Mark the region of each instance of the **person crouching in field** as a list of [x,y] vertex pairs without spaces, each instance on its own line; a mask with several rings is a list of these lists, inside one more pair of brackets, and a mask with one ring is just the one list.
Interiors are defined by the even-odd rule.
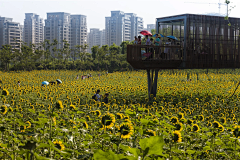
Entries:
[[17,83],[19,87],[21,86],[20,81],[17,82],[19,83]]
[[105,93],[105,98],[104,96],[103,102],[107,104],[108,103],[108,99],[109,93]]
[[97,90],[96,95],[95,93],[92,97],[92,99],[96,100],[100,102],[100,100],[102,96],[100,94],[99,96],[100,90]]

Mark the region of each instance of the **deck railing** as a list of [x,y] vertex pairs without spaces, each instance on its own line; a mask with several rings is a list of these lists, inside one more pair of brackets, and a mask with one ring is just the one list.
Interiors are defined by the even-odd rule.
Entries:
[[[142,67],[139,65],[147,64],[153,68],[155,67],[162,68],[174,68],[174,66],[177,68],[187,68],[191,69],[196,68],[240,68],[240,56],[236,53],[240,52],[238,50],[234,50],[229,54],[225,54],[206,52],[200,52],[192,48],[186,47],[185,53],[181,46],[174,45],[168,46],[167,45],[163,46],[158,46],[138,45],[127,45],[127,60],[132,66],[136,66],[136,68],[144,68],[144,66]],[[182,62],[181,66],[177,65]],[[159,64],[157,66],[153,64]]]
[[128,45],[127,48],[127,61],[145,61],[164,60],[183,60],[183,50],[180,46],[176,45],[168,46],[158,46],[140,45]]

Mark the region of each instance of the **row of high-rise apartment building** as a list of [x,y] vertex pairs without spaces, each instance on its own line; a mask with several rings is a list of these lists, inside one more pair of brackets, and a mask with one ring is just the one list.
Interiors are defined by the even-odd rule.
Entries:
[[101,47],[101,46],[106,44],[105,39],[105,32],[104,28],[103,30],[100,30],[96,28],[91,28],[89,33],[88,34],[88,46],[89,44],[88,52],[91,53],[91,49],[93,46],[97,46],[97,45]]
[[23,41],[29,46],[30,44],[34,44],[36,47],[37,48],[44,40],[44,36],[43,19],[39,17],[40,16],[33,13],[27,13],[25,14],[24,27],[24,32]]
[[43,23],[43,19],[39,17],[39,15],[32,13],[26,13],[24,21],[24,27],[19,24],[21,23],[12,22],[12,18],[0,17],[0,49],[2,45],[9,44],[18,49],[20,41],[24,41],[27,45],[34,44],[37,48],[45,39],[50,41],[52,44],[56,38],[58,42],[57,49],[63,48],[64,45],[63,40],[67,40],[70,45],[70,48],[74,48],[74,46],[79,45],[83,45],[87,44],[87,27],[86,16],[82,15],[70,15],[69,13],[59,12],[55,13],[47,13],[47,18],[45,21],[45,27]]
[[70,15],[69,13],[61,12],[57,12],[55,13],[47,13],[47,19],[45,20],[44,35],[44,36],[46,40],[50,40],[50,43],[54,43],[53,42],[55,38],[58,42],[58,45],[55,47],[58,49],[63,48],[64,44],[63,40],[65,40],[69,42],[71,48],[74,48],[74,46],[79,45],[83,45],[87,44],[87,27],[86,16],[84,15]]
[[123,42],[121,41],[130,41],[134,40],[134,37],[140,35],[140,31],[143,30],[143,20],[141,17],[137,17],[136,14],[132,13],[125,13],[121,11],[111,11],[111,17],[105,17],[105,28],[106,40],[106,44],[111,45],[114,43],[117,45],[119,45]]
[[22,40],[23,32],[22,34],[23,29],[22,29],[23,27],[19,24],[21,23],[14,22],[13,23],[12,18],[0,17],[0,48],[4,45],[9,44],[10,46],[11,44],[14,49],[20,49],[20,41]]

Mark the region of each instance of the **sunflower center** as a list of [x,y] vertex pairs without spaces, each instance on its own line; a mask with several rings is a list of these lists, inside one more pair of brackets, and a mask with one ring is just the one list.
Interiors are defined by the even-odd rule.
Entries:
[[56,145],[55,143],[55,147],[59,149],[61,149],[61,145],[57,143]]
[[174,133],[173,139],[175,143],[176,142],[179,140],[179,137],[180,139],[179,135]]
[[1,111],[3,114],[6,110],[5,107],[1,107]]
[[104,116],[102,119],[102,124],[106,126],[109,126],[112,122],[112,121],[111,117],[107,116]]
[[120,127],[120,131],[122,135],[126,135],[129,134],[129,128],[126,126],[124,125]]

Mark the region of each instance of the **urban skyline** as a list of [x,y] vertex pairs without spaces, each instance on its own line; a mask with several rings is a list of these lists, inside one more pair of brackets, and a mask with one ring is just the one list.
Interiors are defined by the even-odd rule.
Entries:
[[[91,52],[91,47],[97,45],[101,46],[106,44],[111,45],[114,43],[120,45],[122,41],[130,41],[134,40],[134,37],[139,35],[141,30],[143,30],[143,18],[139,17],[134,13],[125,13],[122,11],[111,11],[111,17],[105,17],[105,29],[101,30],[98,28],[89,28],[91,32],[87,32],[88,29],[87,24],[87,16],[83,15],[73,15],[69,13],[63,12],[51,12],[47,13],[47,19],[44,19],[35,13],[25,13],[24,25],[13,21],[13,18],[1,17],[1,19],[6,19],[10,22],[14,23],[19,27],[18,29],[20,34],[19,35],[18,41],[24,41],[27,45],[34,44],[36,48],[45,40],[49,40],[52,44],[55,39],[59,42],[56,47],[58,49],[63,48],[64,44],[63,40],[67,40],[70,45],[70,49],[74,48],[74,46],[88,44],[89,46],[88,52]],[[5,44],[9,44],[6,42],[3,43],[3,37],[0,41],[0,47]],[[3,34],[3,28],[0,23],[0,35]],[[9,42],[10,44],[14,42]],[[118,19],[118,22],[115,21]],[[13,35],[13,33],[10,34]]]

